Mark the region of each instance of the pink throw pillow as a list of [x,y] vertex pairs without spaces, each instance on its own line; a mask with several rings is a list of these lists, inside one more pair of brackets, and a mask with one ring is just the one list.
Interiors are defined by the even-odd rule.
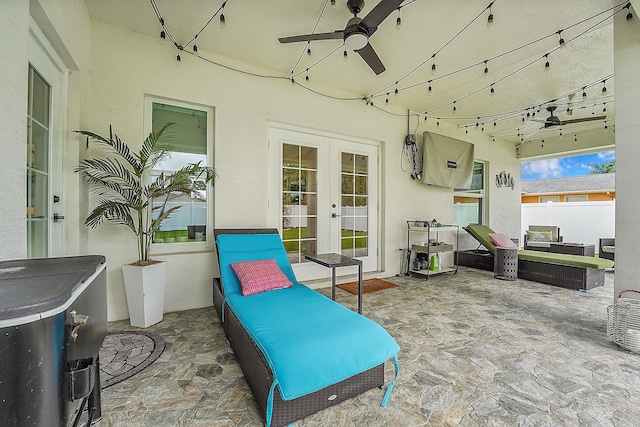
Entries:
[[267,259],[265,260],[260,260],[239,262],[230,264],[232,268],[239,280],[242,288],[242,295],[247,296],[270,290],[286,288],[294,285],[281,270],[274,259]]

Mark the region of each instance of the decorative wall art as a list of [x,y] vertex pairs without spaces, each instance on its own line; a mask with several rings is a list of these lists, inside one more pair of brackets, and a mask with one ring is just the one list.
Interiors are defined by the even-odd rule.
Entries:
[[513,190],[515,185],[515,181],[511,175],[511,174],[503,170],[503,171],[496,175],[496,187],[501,188],[504,186],[509,187]]

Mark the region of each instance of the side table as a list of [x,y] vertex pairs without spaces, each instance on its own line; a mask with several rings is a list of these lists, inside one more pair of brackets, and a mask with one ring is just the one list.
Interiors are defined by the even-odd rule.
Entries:
[[335,296],[336,268],[339,267],[357,265],[358,267],[358,313],[362,315],[362,261],[357,259],[334,253],[325,253],[323,254],[309,254],[305,255],[305,259],[331,269],[332,270],[331,293],[331,297],[335,302]]
[[518,268],[518,249],[500,247],[496,246],[496,251],[494,259],[494,277],[503,280],[517,280]]

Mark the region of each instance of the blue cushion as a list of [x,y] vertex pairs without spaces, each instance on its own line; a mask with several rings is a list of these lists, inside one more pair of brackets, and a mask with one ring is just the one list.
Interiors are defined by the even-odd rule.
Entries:
[[221,282],[225,294],[241,293],[241,286],[237,277],[231,268],[231,264],[237,262],[255,260],[275,259],[280,268],[292,283],[297,282],[279,234],[221,234],[216,239],[219,259]]
[[227,295],[227,303],[264,354],[277,382],[283,400],[291,400],[319,390],[379,365],[398,354],[399,346],[386,330],[373,321],[300,284],[291,287],[245,297],[238,293]]

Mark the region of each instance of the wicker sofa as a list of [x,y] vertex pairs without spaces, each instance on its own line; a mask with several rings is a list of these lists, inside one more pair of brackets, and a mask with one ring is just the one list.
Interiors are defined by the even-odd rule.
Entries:
[[608,259],[614,261],[615,259],[615,238],[599,238],[599,257],[601,258]]
[[[518,278],[530,280],[570,289],[585,291],[604,284],[605,270],[613,266],[613,262],[605,259],[575,255],[570,255],[528,250],[519,250],[518,255]],[[487,225],[472,224],[463,228],[487,250],[458,251],[458,265],[493,271],[494,265],[495,246],[488,235],[495,233]]]
[[[527,231],[524,235],[523,246],[525,250],[531,250],[549,252],[550,250],[550,243],[555,242],[563,242],[563,236],[560,235],[560,228],[556,226],[538,225],[530,225]],[[541,236],[544,234],[548,235],[548,239],[538,239],[534,236]]]
[[[285,425],[373,388],[384,386],[384,363],[394,359],[397,377],[399,347],[393,338],[378,324],[297,282],[277,230],[273,229],[225,229],[215,231],[221,278],[213,280],[213,302],[225,334],[267,425]],[[237,289],[238,282],[231,265],[237,261],[275,259],[282,272],[293,282],[293,286],[244,297]],[[394,380],[386,386],[381,405],[385,406],[393,386]]]

